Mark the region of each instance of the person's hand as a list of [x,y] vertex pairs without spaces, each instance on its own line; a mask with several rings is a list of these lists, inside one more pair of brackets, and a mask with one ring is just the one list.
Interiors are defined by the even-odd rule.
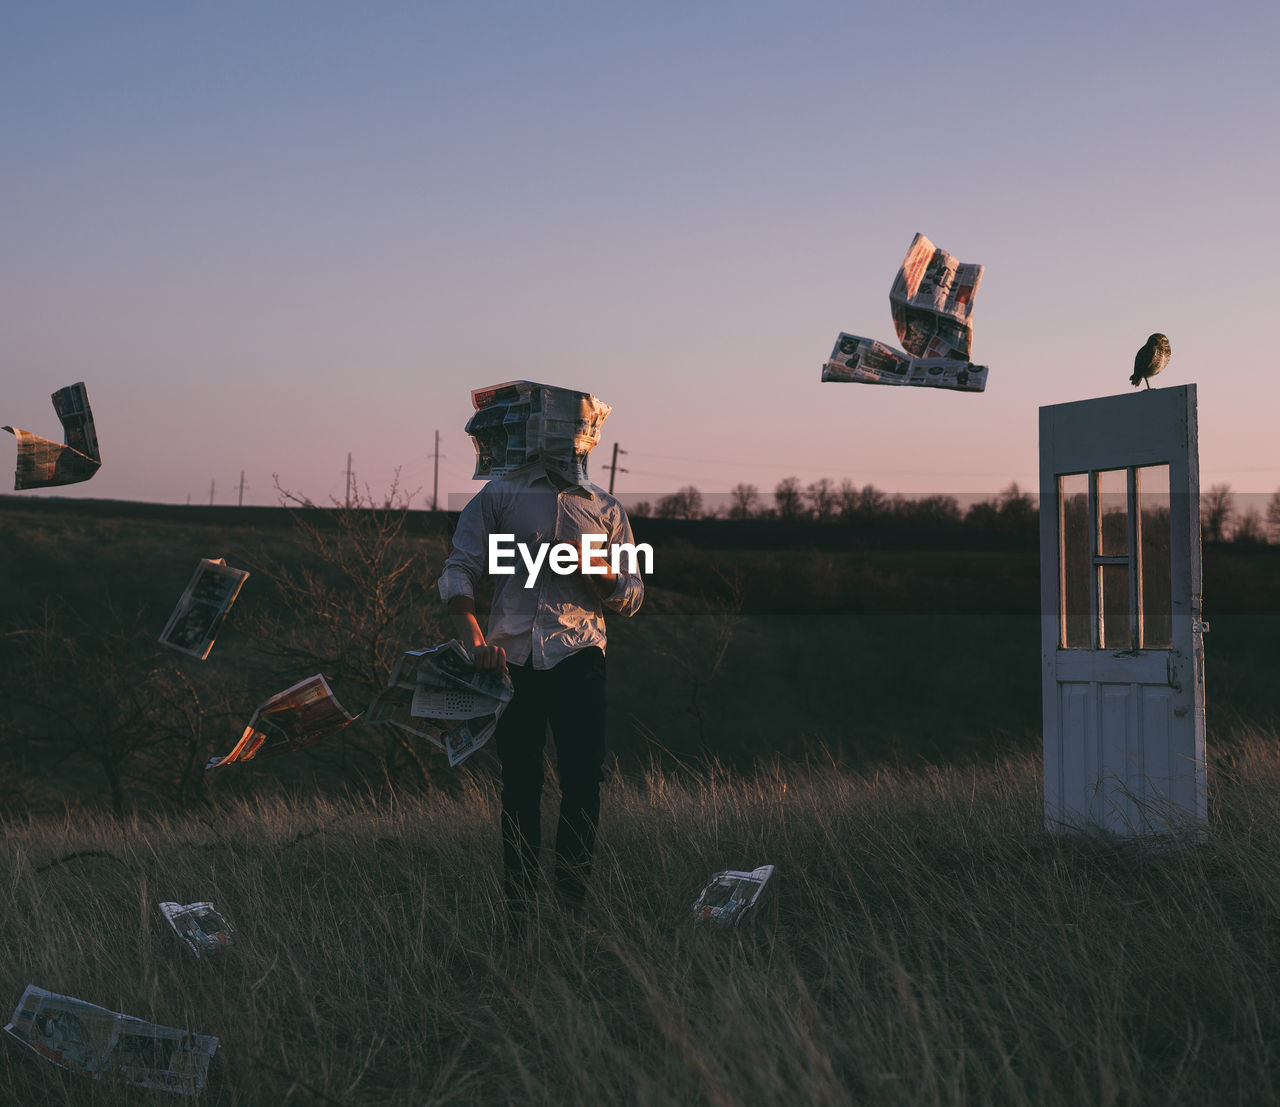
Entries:
[[[609,560],[605,553],[590,555],[584,559],[579,553],[579,573],[588,577],[592,576],[605,575],[609,573]],[[592,572],[587,571],[587,566],[591,566]]]
[[499,671],[505,668],[506,664],[505,650],[501,647],[485,644],[470,647],[471,657],[477,669],[481,671]]
[[[602,598],[609,595],[615,590],[617,582],[617,575],[611,571],[608,556],[602,552],[584,558],[579,555],[579,573]],[[592,567],[593,572],[587,572],[588,564]]]

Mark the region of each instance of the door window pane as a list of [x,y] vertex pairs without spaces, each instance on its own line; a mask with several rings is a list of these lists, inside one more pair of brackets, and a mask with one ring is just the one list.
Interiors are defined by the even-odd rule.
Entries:
[[1149,649],[1172,649],[1172,600],[1170,575],[1171,537],[1169,506],[1169,465],[1142,467],[1138,471],[1141,526],[1141,560],[1143,636],[1142,647]]
[[1058,477],[1061,506],[1061,538],[1062,594],[1060,598],[1060,643],[1066,648],[1093,648],[1090,624],[1090,570],[1089,523],[1087,497],[1088,478],[1086,473]]
[[1110,564],[1098,567],[1102,577],[1099,618],[1101,623],[1100,642],[1102,649],[1129,649],[1133,647],[1129,622],[1129,565]]
[[1129,556],[1129,529],[1127,487],[1127,469],[1103,471],[1098,472],[1098,497],[1101,534],[1098,553],[1105,556]]

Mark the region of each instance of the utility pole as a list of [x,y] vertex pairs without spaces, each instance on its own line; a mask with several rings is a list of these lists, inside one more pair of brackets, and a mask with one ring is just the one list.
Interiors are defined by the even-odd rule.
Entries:
[[246,486],[245,483],[245,477],[244,470],[242,470],[240,476],[239,493],[238,506],[243,506],[243,494]]
[[214,500],[215,484],[213,479],[211,479],[209,498],[210,506],[213,506]]
[[608,467],[610,471],[609,492],[612,496],[614,489],[615,477],[617,472],[629,472],[624,468],[619,468],[617,462],[619,454],[626,454],[627,452],[619,447],[615,441],[613,448],[613,454],[611,463]]
[[352,455],[350,451],[348,454],[346,474],[346,488],[345,505],[348,510],[351,506],[352,470]]
[[438,465],[440,457],[439,446],[439,431],[435,430],[435,450],[433,456],[435,460],[433,480],[433,492],[431,504],[431,508],[433,511],[437,510],[438,504],[437,498],[438,492]]

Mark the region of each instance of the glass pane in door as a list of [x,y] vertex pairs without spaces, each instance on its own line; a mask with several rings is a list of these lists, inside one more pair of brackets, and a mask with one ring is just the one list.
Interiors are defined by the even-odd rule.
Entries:
[[1105,556],[1129,556],[1129,530],[1127,484],[1127,469],[1099,471],[1098,476],[1098,498],[1101,534],[1098,553]]
[[1060,562],[1062,569],[1062,594],[1060,598],[1060,644],[1065,648],[1090,649],[1093,645],[1090,624],[1090,568],[1089,523],[1087,498],[1088,480],[1087,473],[1059,476],[1059,489],[1061,508],[1061,539]]
[[1172,649],[1172,599],[1170,573],[1171,544],[1169,484],[1169,465],[1139,468],[1139,505],[1141,520],[1141,542],[1140,553],[1142,580],[1143,649]]

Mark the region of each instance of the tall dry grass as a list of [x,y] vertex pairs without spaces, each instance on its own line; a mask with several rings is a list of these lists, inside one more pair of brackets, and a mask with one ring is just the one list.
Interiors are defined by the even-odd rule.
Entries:
[[[239,801],[207,816],[118,821],[100,815],[10,824],[0,829],[0,998],[13,1004],[29,982],[159,1022],[220,1036],[204,1102],[220,1104],[669,1103],[1199,1103],[1274,1100],[1280,1087],[1280,874],[1280,744],[1274,734],[1242,731],[1215,757],[1211,833],[1203,844],[1160,852],[1100,839],[1052,837],[1041,830],[1037,758],[857,777],[830,767],[760,771],[751,779],[714,771],[610,780],[589,919],[577,923],[546,904],[524,941],[508,941],[500,911],[495,789],[486,774],[475,774],[459,795],[395,800]],[[0,1052],[0,1102],[65,1104],[155,1102],[156,1094],[99,1085],[60,1071],[6,1039]],[[775,863],[777,885],[754,925],[737,934],[694,932],[690,904],[712,870]],[[222,964],[197,962],[162,926],[155,902],[212,899],[236,924],[237,948]]]

